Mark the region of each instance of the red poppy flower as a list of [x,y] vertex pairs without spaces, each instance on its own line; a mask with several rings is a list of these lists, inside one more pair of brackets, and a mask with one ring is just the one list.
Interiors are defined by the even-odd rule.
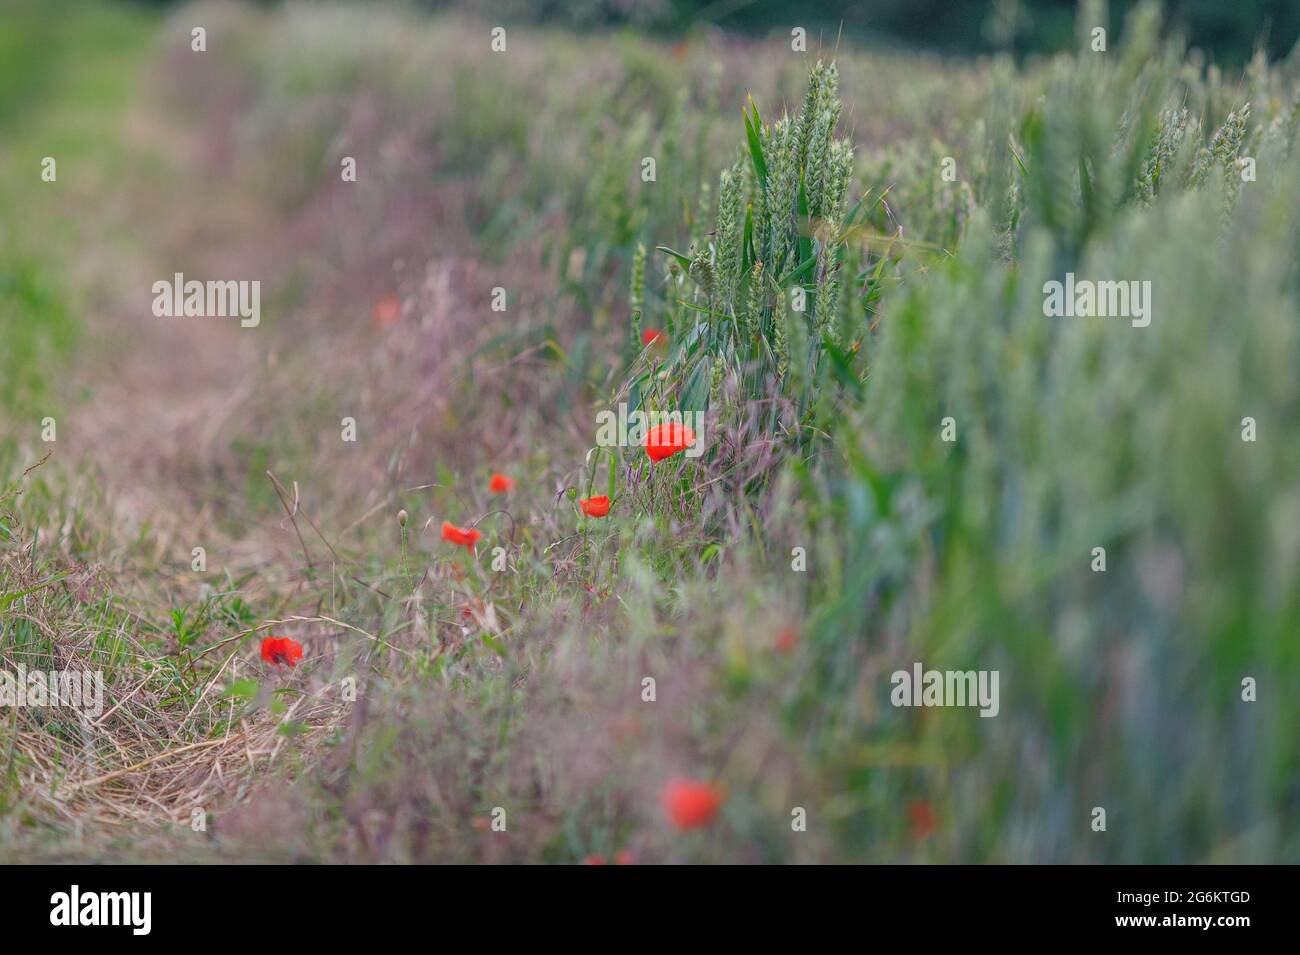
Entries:
[[262,640],[261,651],[261,656],[263,660],[278,667],[283,663],[287,663],[291,667],[296,666],[296,661],[303,658],[303,650],[301,644],[289,638],[279,638],[267,637]]
[[374,304],[372,311],[372,319],[375,325],[380,328],[386,328],[396,323],[401,316],[401,301],[397,296],[389,294],[381,297]]
[[936,822],[934,810],[926,800],[912,801],[907,808],[913,838],[919,841],[928,837],[934,830]]
[[666,336],[661,330],[646,328],[642,334],[642,340],[643,346],[647,346],[655,344],[659,342],[666,342]]
[[635,860],[633,854],[628,850],[621,850],[614,855],[614,865],[630,865],[635,864]]
[[669,820],[673,825],[682,830],[706,826],[713,821],[724,798],[719,788],[708,783],[687,779],[673,779],[666,785],[663,794],[664,803]]
[[602,865],[606,864],[605,857],[601,854],[591,854],[586,857],[583,864],[590,865]]
[[459,546],[463,546],[472,552],[482,535],[480,531],[474,528],[461,528],[448,522],[444,521],[442,528],[442,538],[447,541]]
[[507,476],[499,473],[493,473],[490,479],[489,487],[490,492],[495,494],[506,493],[512,490],[514,486],[514,480]]
[[606,516],[609,512],[610,508],[610,499],[606,494],[585,499],[581,499],[579,503],[583,513],[591,517],[598,518]]
[[651,427],[645,436],[644,445],[648,456],[654,461],[660,461],[683,451],[694,443],[696,437],[694,431],[678,422]]
[[790,652],[795,648],[798,642],[798,632],[793,628],[787,627],[778,634],[775,645],[777,650],[783,652]]
[[615,740],[620,742],[640,737],[643,728],[640,718],[636,715],[630,715],[612,720],[608,725],[612,736]]

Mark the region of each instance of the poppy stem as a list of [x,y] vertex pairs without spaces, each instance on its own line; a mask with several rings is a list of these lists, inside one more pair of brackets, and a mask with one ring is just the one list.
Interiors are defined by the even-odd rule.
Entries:
[[496,509],[486,513],[473,522],[469,527],[474,528],[488,518],[496,514],[504,514],[509,519],[511,524],[510,541],[513,547],[516,530],[516,522],[512,513],[505,509]]
[[[591,498],[594,487],[596,464],[601,452],[608,455],[614,468],[617,468],[618,460],[611,448],[601,447],[595,447],[588,452],[588,457],[591,462],[591,469],[586,497]],[[608,490],[611,501],[615,494],[615,488],[611,479],[611,485]]]
[[405,524],[399,526],[401,546],[401,552],[402,572],[408,584],[412,595],[416,586],[411,583],[411,576],[409,566],[407,544],[407,532]]

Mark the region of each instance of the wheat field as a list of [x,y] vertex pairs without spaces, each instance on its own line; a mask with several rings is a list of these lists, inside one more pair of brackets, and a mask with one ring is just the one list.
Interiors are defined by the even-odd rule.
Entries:
[[0,818],[0,861],[510,863],[1267,863],[1300,861],[1300,440],[1300,58],[1259,52],[1240,69],[1217,65],[1143,3],[1126,18],[1082,3],[1069,48],[1047,56],[959,55],[867,44],[826,32],[572,28],[397,4],[75,3],[59,18],[24,0],[0,10]]

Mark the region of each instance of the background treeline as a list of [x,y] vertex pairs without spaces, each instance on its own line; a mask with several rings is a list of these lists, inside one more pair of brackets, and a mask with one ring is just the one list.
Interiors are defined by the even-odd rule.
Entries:
[[[678,31],[706,22],[737,30],[762,31],[787,26],[793,19],[810,28],[819,26],[832,41],[842,21],[844,34],[858,40],[874,38],[894,39],[908,44],[954,51],[984,51],[1011,48],[1020,53],[1060,51],[1070,43],[1077,4],[1068,0],[822,0],[793,6],[782,0],[504,0],[494,9],[572,25],[628,22]],[[1283,0],[1171,0],[1166,5],[1169,25],[1185,35],[1190,43],[1224,63],[1242,63],[1250,57],[1261,34],[1271,55],[1284,56],[1295,44],[1300,28],[1300,4]],[[1110,4],[1111,24],[1117,30],[1136,2],[1119,0]],[[445,0],[424,0],[432,6],[445,5]]]
[[[808,29],[814,43],[819,35],[830,45],[840,33],[857,41],[885,41],[952,52],[980,53],[1008,49],[1019,55],[1057,52],[1070,45],[1077,4],[1068,0],[814,0],[794,6],[785,0],[487,0],[401,0],[375,5],[392,6],[405,2],[429,9],[454,8],[485,16],[489,14],[508,20],[587,28],[628,25],[667,34],[684,33],[707,24],[758,34],[787,27],[794,20]],[[1243,65],[1260,44],[1273,58],[1288,55],[1300,36],[1300,4],[1291,0],[1166,0],[1166,25],[1223,66]],[[1136,0],[1111,0],[1108,25],[1114,41]],[[173,4],[175,0],[148,0],[155,4]]]

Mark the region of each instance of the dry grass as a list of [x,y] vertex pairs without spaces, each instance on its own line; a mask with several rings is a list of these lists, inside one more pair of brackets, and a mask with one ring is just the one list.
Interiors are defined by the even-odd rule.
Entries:
[[[33,560],[36,542],[21,532],[12,513],[5,514],[10,533],[0,569],[6,592],[23,594],[6,612],[8,639],[0,652],[0,668],[105,674],[105,702],[100,713],[28,706],[9,708],[5,759],[6,801],[22,807],[17,820],[38,823],[40,828],[69,826],[84,834],[99,826],[153,829],[171,823],[190,825],[194,811],[207,812],[229,800],[253,776],[271,769],[289,740],[290,727],[308,752],[320,737],[336,729],[342,712],[337,686],[288,675],[276,689],[286,700],[279,713],[253,710],[227,690],[255,668],[246,651],[269,622],[241,630],[197,653],[166,652],[167,636],[152,623],[114,605],[115,581],[101,569],[55,557]],[[315,653],[328,653],[332,630],[325,621],[309,620],[300,631]]]

